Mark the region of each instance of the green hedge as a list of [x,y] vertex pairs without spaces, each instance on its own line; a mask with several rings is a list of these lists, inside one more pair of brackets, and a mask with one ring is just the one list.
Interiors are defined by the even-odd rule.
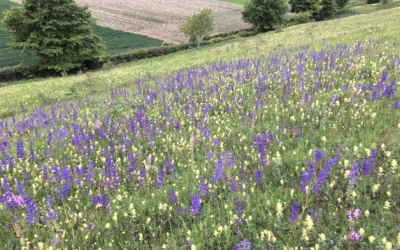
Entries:
[[[69,74],[73,74],[77,72],[101,68],[105,64],[111,62],[114,64],[156,57],[190,49],[197,47],[197,43],[183,43],[175,45],[162,44],[165,46],[151,47],[144,49],[140,49],[118,54],[106,56],[101,62],[97,63],[87,62],[81,67],[73,69],[67,72]],[[38,65],[30,66],[18,65],[20,66],[8,67],[0,69],[0,82],[7,82],[38,77],[60,76],[63,72],[60,72],[52,70],[47,70],[39,69]],[[238,37],[246,37],[253,36],[259,33],[259,32],[253,29],[243,29],[245,30],[234,31],[226,33],[222,33],[211,36],[205,37],[200,46],[203,46],[223,42]]]

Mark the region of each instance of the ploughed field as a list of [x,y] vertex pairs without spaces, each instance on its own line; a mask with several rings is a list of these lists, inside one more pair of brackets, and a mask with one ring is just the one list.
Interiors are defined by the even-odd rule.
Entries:
[[[204,8],[212,8],[215,22],[215,32],[218,33],[241,29],[250,27],[242,19],[241,12],[244,6],[213,0],[129,0],[115,0],[111,1],[105,0],[76,0],[77,4],[90,6],[90,10],[93,16],[96,20],[97,25],[133,33],[143,35],[163,41],[175,43],[182,42],[187,40],[179,30],[179,26],[186,18],[191,16],[196,12],[198,12]],[[20,3],[22,0],[14,0],[12,1]]]
[[160,77],[137,79],[134,87],[117,89],[79,100],[26,110],[21,106],[22,113],[0,120],[0,240],[6,249],[28,247],[43,249],[67,248],[98,249],[270,249],[288,247],[323,249],[395,249],[400,243],[399,173],[400,95],[398,91],[400,70],[399,43],[382,38],[349,43],[330,43],[323,38],[318,49],[306,46],[273,49],[253,58],[214,62],[179,72],[171,72]]

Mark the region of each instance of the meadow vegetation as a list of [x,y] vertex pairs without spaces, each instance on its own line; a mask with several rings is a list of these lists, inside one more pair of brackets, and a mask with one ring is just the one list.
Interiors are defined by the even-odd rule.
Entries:
[[400,96],[399,92],[400,62],[398,37],[400,22],[396,17],[400,8],[375,13],[317,23],[308,23],[276,31],[156,58],[104,68],[100,71],[59,78],[35,79],[0,88],[0,195],[0,242],[8,249],[245,249],[400,249],[400,193],[398,189],[400,182]]

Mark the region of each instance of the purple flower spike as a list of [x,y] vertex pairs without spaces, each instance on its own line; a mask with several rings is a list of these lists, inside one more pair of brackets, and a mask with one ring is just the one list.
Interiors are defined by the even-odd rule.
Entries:
[[291,215],[289,215],[288,220],[289,220],[291,224],[292,223],[298,219],[298,210],[299,204],[296,202],[294,202],[290,209],[291,213]]
[[191,201],[191,205],[190,210],[191,214],[196,215],[200,213],[200,196],[196,195],[192,195]]
[[259,168],[259,170],[256,170],[255,173],[255,179],[256,185],[261,185],[262,183],[262,172]]

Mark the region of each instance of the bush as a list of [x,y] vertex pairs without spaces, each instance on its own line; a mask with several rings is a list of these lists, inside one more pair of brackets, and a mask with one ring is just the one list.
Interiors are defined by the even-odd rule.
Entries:
[[242,13],[242,17],[244,21],[251,24],[255,27],[257,27],[262,30],[271,30],[276,26],[281,24],[285,22],[283,15],[288,11],[290,7],[287,0],[282,0],[278,1],[274,0],[252,0],[246,4],[243,12]]
[[349,0],[336,0],[338,7],[342,9],[343,8],[349,3]]
[[318,13],[320,12],[323,6],[321,4],[321,0],[290,0],[291,7],[291,11],[295,13],[304,12],[310,12],[313,18],[317,18]]
[[319,21],[326,20],[333,18],[336,15],[339,8],[338,4],[337,4],[336,0],[322,0],[321,5],[323,6],[315,19]]
[[307,23],[309,22],[312,15],[311,12],[307,11],[303,12],[301,12],[297,13],[293,19],[293,22],[296,24],[300,24]]
[[92,22],[91,15],[87,7],[78,6],[73,0],[24,0],[21,6],[13,7],[4,13],[4,17],[1,23],[4,29],[11,36],[11,48],[24,52],[35,53],[39,61],[40,68],[45,69],[52,69],[60,71],[69,70],[83,65],[88,61],[99,62],[104,55],[105,46],[101,38],[94,34],[91,26]]
[[214,21],[211,13],[212,9],[204,9],[198,13],[196,13],[191,17],[189,18],[179,27],[181,32],[187,37],[189,37],[189,41],[192,42],[196,42],[198,47],[199,47],[204,37],[205,36],[211,33],[214,29]]
[[379,3],[380,0],[367,0],[367,4],[372,4]]
[[253,36],[258,34],[258,32],[257,32],[253,30],[254,31],[241,31],[236,34],[237,36],[244,37],[248,37]]

